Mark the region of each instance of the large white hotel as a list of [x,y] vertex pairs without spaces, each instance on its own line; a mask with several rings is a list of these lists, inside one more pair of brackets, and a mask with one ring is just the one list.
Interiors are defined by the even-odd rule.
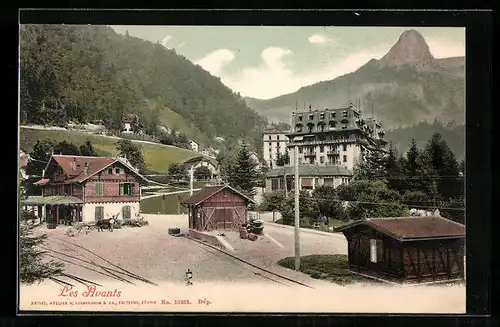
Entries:
[[263,135],[263,152],[264,158],[270,167],[275,167],[278,153],[284,154],[288,149],[291,165],[294,161],[294,147],[298,146],[298,164],[326,165],[339,166],[351,171],[367,152],[383,148],[387,142],[383,140],[384,132],[380,123],[373,118],[363,118],[360,109],[351,104],[341,108],[329,109],[298,111],[292,113],[292,130],[287,132],[281,131],[266,131]]

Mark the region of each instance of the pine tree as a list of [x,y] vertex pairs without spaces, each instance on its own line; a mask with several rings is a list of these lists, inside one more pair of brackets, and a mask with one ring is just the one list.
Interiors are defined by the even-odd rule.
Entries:
[[48,140],[40,141],[38,139],[30,153],[30,159],[28,162],[26,170],[26,174],[32,176],[41,176],[43,169],[45,169],[50,158],[55,145],[53,141]]
[[259,181],[259,175],[257,169],[257,163],[252,160],[251,156],[251,152],[247,143],[242,143],[239,148],[234,162],[234,166],[230,170],[229,182],[231,186],[235,187],[241,190],[247,194],[253,196],[256,192],[255,188],[258,187]]
[[[20,210],[19,215],[19,266],[20,282],[27,284],[39,283],[47,279],[55,279],[63,273],[63,264],[52,260],[49,261],[43,260],[43,253],[38,247],[43,244],[48,235],[44,234],[35,237],[32,232],[32,228],[29,223],[34,216],[25,210]],[[21,176],[19,183],[19,202],[26,198],[25,189],[25,182]]]

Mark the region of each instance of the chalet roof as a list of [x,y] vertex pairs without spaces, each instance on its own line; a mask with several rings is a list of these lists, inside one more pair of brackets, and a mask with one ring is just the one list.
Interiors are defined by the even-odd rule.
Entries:
[[208,162],[215,166],[216,166],[216,161],[215,161],[211,158],[209,158],[205,156],[198,156],[191,158],[184,161],[183,164],[188,164],[200,162],[204,162],[202,161]]
[[[340,166],[328,165],[310,165],[304,164],[299,166],[299,176],[351,176],[354,174],[345,168]],[[268,177],[281,177],[285,175],[294,175],[294,166],[281,166],[283,167],[278,167],[271,170],[265,175]]]
[[382,233],[401,241],[407,241],[427,239],[460,238],[465,238],[465,226],[461,224],[441,217],[431,216],[425,217],[407,217],[385,218],[374,218],[358,221],[338,227],[335,231],[343,232],[356,226],[365,225],[377,230]]
[[55,196],[30,196],[20,202],[24,205],[60,205],[79,204],[83,204],[83,201],[73,196],[68,196],[59,195]]
[[[134,173],[144,180],[147,180],[141,175],[131,166],[122,160],[116,158],[106,157],[80,156],[70,155],[53,155],[49,161],[48,165],[54,160],[62,169],[64,173],[70,177],[65,182],[82,182],[116,162],[118,162],[130,169]],[[86,163],[87,165],[87,174],[84,174],[84,169]],[[75,169],[73,169],[73,162],[75,165]]]
[[189,198],[183,201],[182,204],[195,205],[199,204],[218,193],[224,189],[228,188],[250,201],[250,202],[255,203],[255,201],[242,193],[233,188],[228,185],[219,185],[215,186],[208,186],[195,193]]

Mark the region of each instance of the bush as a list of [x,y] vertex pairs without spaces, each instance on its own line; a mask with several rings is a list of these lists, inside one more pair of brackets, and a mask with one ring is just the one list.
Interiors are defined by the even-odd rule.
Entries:
[[142,227],[148,225],[148,221],[142,217],[138,219],[128,219],[124,220],[121,222],[121,226],[132,227]]

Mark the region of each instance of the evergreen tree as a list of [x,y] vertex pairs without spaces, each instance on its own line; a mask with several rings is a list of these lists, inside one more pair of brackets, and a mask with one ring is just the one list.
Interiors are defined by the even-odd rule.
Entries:
[[422,160],[428,175],[436,184],[437,192],[445,199],[456,198],[462,196],[464,187],[463,180],[459,175],[459,165],[454,154],[448,146],[446,142],[439,133],[435,133],[428,142],[423,153]]
[[80,154],[83,156],[97,156],[97,153],[96,153],[92,144],[90,140],[87,139],[87,140],[84,144],[80,146]]
[[168,173],[172,180],[178,181],[183,180],[187,180],[188,178],[188,173],[186,167],[181,164],[174,163],[170,164],[168,169]]
[[253,159],[252,161],[251,152],[247,143],[242,143],[237,151],[233,166],[230,169],[229,183],[230,185],[239,189],[244,192],[248,195],[252,196],[256,194],[255,188],[259,186],[259,175],[257,169],[257,164]]
[[365,156],[364,160],[357,164],[354,170],[354,179],[363,180],[378,179],[386,177],[386,168],[387,156],[385,152],[377,150],[373,150],[368,152]]
[[143,171],[145,167],[144,165],[144,161],[141,148],[133,143],[129,140],[121,139],[116,144],[116,148],[120,156],[125,157],[134,167],[139,169],[139,171]]
[[[20,210],[19,215],[19,274],[20,282],[27,284],[39,283],[47,279],[55,279],[63,273],[63,264],[52,260],[43,260],[43,252],[38,247],[44,243],[48,235],[44,234],[35,237],[32,232],[32,227],[29,222],[32,221],[34,216],[25,210]],[[25,182],[21,177],[19,184],[19,202],[26,198]]]

